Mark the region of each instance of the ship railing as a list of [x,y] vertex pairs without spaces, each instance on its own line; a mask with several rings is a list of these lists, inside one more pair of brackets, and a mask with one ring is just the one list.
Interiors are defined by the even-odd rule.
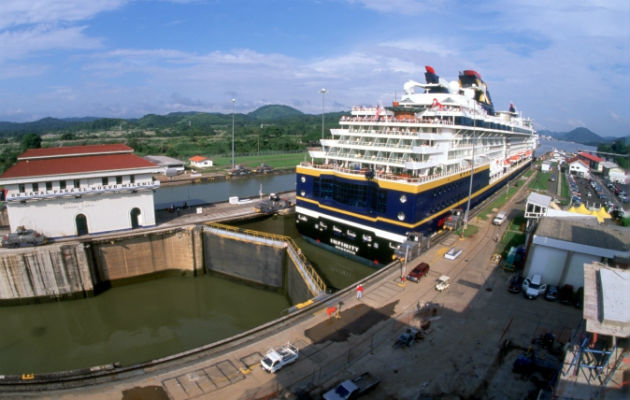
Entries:
[[286,247],[292,258],[296,260],[296,268],[304,281],[308,285],[311,292],[315,297],[326,292],[326,285],[310,263],[303,254],[301,250],[291,237],[283,235],[263,232],[252,230],[216,223],[205,223],[209,228],[257,239],[262,243],[270,245],[278,245]]
[[388,124],[395,123],[400,123],[407,124],[411,123],[432,125],[436,124],[445,125],[454,125],[454,121],[450,118],[430,117],[431,116],[419,117],[396,117],[379,115],[381,116],[342,116],[339,122],[368,122]]
[[[446,177],[471,172],[471,167],[459,167],[457,168],[452,168],[446,171],[423,176],[415,176],[408,174],[392,174],[379,169],[375,169],[375,176],[380,180],[385,180],[397,182],[414,183],[425,183]],[[367,168],[355,169],[344,168],[333,164],[315,164],[308,162],[301,162],[300,166],[320,169],[335,170],[347,174],[364,176],[368,170]]]

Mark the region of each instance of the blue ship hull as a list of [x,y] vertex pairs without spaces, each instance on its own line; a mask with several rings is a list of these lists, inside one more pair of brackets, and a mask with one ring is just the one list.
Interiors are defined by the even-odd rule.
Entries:
[[[397,246],[403,241],[407,232],[414,231],[428,236],[441,229],[450,211],[455,208],[466,208],[470,182],[470,172],[423,184],[409,185],[385,184],[380,181],[360,175],[350,176],[330,170],[315,171],[297,167],[296,224],[298,232],[311,241],[353,258],[359,258],[375,266],[389,263]],[[476,170],[473,179],[471,209],[481,203],[529,166],[531,162],[524,162],[521,166],[490,185],[489,168]]]

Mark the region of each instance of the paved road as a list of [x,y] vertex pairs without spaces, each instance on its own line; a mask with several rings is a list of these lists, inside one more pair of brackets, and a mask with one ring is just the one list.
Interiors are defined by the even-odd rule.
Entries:
[[[230,343],[183,359],[130,372],[118,380],[83,388],[19,394],[25,398],[85,399],[240,399],[289,398],[301,388],[315,396],[340,380],[368,370],[381,379],[381,384],[367,398],[413,399],[422,394],[436,396],[447,393],[468,397],[522,399],[533,386],[530,382],[516,379],[511,372],[511,364],[519,351],[510,352],[504,359],[499,357],[499,346],[506,337],[525,348],[536,335],[550,330],[566,341],[581,320],[581,311],[539,299],[532,301],[506,291],[509,274],[489,263],[495,248],[494,236],[507,228],[492,226],[489,221],[473,221],[480,229],[473,237],[461,240],[453,235],[445,237],[420,258],[431,265],[430,274],[418,283],[400,284],[400,265],[392,265],[363,280],[365,291],[362,299],[357,301],[353,287],[343,290],[325,304],[306,309],[285,328],[275,331],[273,327],[249,338]],[[275,375],[268,374],[258,367],[262,355],[268,348],[290,342],[300,348],[301,358]],[[423,340],[408,348],[393,350],[392,345],[399,334],[411,327],[424,327]],[[451,286],[441,294],[433,289],[435,279],[443,273],[451,276]],[[463,248],[463,254],[455,261],[444,260],[443,253],[452,246]],[[503,211],[524,207],[525,184],[523,190]],[[340,319],[327,315],[326,307],[339,306],[341,301]]]

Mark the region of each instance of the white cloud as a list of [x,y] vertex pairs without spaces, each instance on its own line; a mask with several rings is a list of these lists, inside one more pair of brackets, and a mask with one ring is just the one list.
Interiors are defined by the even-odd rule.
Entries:
[[352,4],[360,4],[367,8],[380,12],[396,14],[403,14],[414,15],[438,9],[445,1],[439,0],[346,0]]
[[21,25],[36,24],[55,24],[63,21],[68,22],[74,22],[84,20],[92,17],[101,12],[113,10],[127,3],[130,0],[3,0],[1,5],[2,9],[0,13],[0,29],[4,29]]
[[65,28],[59,28],[44,26],[38,26],[30,29],[0,32],[0,61],[11,59],[19,59],[30,55],[33,53],[45,51],[88,49],[96,48],[100,46],[100,39],[86,37],[83,32],[85,28],[77,26]]

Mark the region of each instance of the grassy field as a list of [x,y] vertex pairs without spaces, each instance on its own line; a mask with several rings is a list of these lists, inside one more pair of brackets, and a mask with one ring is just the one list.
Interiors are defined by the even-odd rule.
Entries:
[[[511,184],[509,185],[508,189],[501,189],[499,195],[487,206],[478,213],[477,217],[483,220],[487,219],[489,215],[493,213],[492,209],[497,209],[503,206],[519,189],[522,184],[520,180],[515,184],[517,185]],[[506,195],[506,190],[508,191]]]
[[[477,233],[479,229],[479,227],[475,225],[473,225],[469,223],[463,233],[463,237],[470,237]],[[459,229],[456,232],[458,236],[462,236],[462,230],[464,229],[463,227]]]
[[526,222],[524,217],[525,216],[521,215],[508,222],[510,223],[499,243],[498,248],[498,252],[502,254],[504,258],[511,247],[519,246],[525,243],[526,235],[523,233],[524,225]]
[[[296,153],[278,153],[244,156],[235,156],[235,164],[241,164],[250,168],[254,168],[263,163],[275,168],[292,168],[308,158],[308,154],[305,152],[300,152]],[[231,167],[231,156],[219,156],[210,158],[214,161],[214,167],[206,170],[224,170]]]
[[549,184],[549,180],[552,174],[551,172],[543,172],[539,171],[532,181],[530,182],[529,187],[531,189],[540,191],[545,192],[548,190]]

